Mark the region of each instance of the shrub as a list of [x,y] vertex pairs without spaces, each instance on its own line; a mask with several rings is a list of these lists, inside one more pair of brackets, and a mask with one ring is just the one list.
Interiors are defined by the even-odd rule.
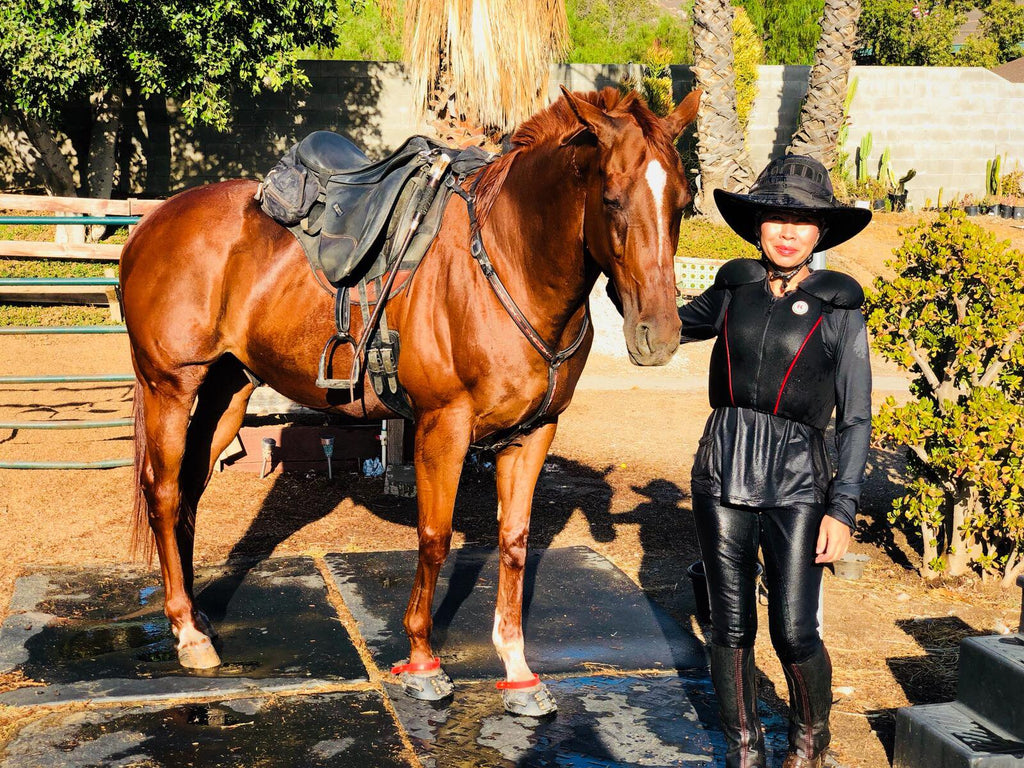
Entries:
[[736,101],[737,113],[741,128],[746,131],[750,114],[757,92],[758,67],[764,60],[764,46],[744,8],[737,6],[733,22],[736,84]]
[[889,397],[874,420],[875,440],[886,447],[907,447],[910,467],[918,475],[890,511],[890,521],[920,532],[923,540],[924,576],[961,575],[973,567],[985,573],[1000,569],[1006,586],[1024,569],[1024,507],[1022,503],[1024,439],[1024,295],[1018,288],[1020,264],[1024,255],[974,223],[959,211],[900,231],[906,237],[890,265],[898,276],[893,280],[877,279],[866,303],[867,318],[877,351],[917,375],[910,388],[914,399],[901,406]]
[[676,256],[688,258],[729,259],[744,257],[749,258],[758,258],[758,253],[755,247],[740,237],[727,226],[723,224],[717,224],[700,217],[684,218],[681,223],[679,243]]

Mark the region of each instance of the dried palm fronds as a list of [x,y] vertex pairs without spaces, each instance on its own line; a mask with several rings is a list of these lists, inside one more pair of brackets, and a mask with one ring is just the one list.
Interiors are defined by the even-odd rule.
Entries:
[[405,56],[417,97],[416,108],[422,115],[434,95],[434,109],[447,104],[453,113],[485,127],[508,131],[544,105],[550,64],[565,48],[569,37],[563,0],[408,0],[405,5]]

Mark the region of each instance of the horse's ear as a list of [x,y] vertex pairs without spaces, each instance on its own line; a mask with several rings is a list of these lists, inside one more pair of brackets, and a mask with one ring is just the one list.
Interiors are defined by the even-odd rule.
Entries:
[[696,117],[699,108],[702,92],[699,88],[689,93],[669,116],[665,118],[666,130],[674,139],[678,138],[683,131]]
[[[582,130],[588,130],[594,134],[600,143],[607,143],[607,141],[616,130],[614,119],[599,108],[576,96],[564,86],[560,86],[563,96],[582,126]],[[567,143],[576,137],[581,131],[576,131],[561,143]]]

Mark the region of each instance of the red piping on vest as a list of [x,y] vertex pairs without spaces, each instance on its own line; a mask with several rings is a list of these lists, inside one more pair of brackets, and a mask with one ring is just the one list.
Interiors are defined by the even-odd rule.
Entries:
[[790,375],[805,346],[821,322],[822,318],[820,316],[805,338],[793,359],[781,384],[775,406],[773,411],[773,415],[777,415],[783,392]]
[[729,350],[728,329],[727,325],[728,317],[728,308],[723,319],[723,335],[725,343],[725,348],[727,359],[727,378],[731,405],[735,408],[735,399],[733,393],[731,365],[731,359]]

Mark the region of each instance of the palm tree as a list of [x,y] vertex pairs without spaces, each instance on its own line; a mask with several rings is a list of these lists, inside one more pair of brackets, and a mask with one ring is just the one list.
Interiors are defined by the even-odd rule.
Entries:
[[748,187],[753,177],[741,127],[737,116],[733,40],[733,8],[727,0],[697,0],[693,10],[694,62],[693,70],[698,88],[704,92],[698,117],[698,162],[702,187],[695,206],[704,213],[719,218],[711,193],[715,187],[740,192]]
[[546,104],[548,74],[551,62],[563,52],[568,41],[568,30],[564,0],[408,0],[405,5],[405,55],[417,97],[417,110],[430,112],[444,120],[506,132]]
[[857,36],[857,23],[861,10],[861,0],[826,0],[821,23],[822,32],[815,53],[814,63],[810,72],[807,95],[802,105],[798,127],[789,147],[791,153],[809,155],[816,158],[831,170],[837,161],[837,143],[843,119],[843,106],[847,93],[849,72],[852,65]]

